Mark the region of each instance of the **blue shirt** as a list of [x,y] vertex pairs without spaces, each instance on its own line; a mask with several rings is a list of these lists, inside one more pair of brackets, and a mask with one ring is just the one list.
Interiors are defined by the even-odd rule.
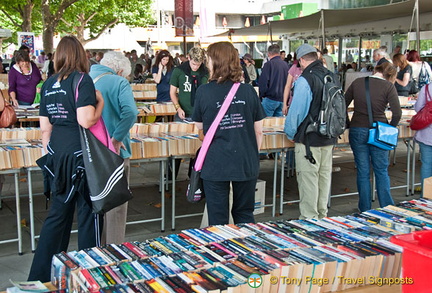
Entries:
[[289,139],[293,140],[298,128],[308,114],[310,107],[313,95],[310,87],[307,81],[304,77],[300,76],[294,84],[294,92],[292,102],[289,109],[288,114],[285,121],[284,131]]
[[111,74],[103,76],[95,83],[95,88],[101,92],[104,99],[104,106],[102,114],[105,124],[111,137],[124,143],[126,150],[121,148],[120,153],[120,157],[127,158],[131,157],[130,136],[129,131],[136,121],[138,112],[131,87],[128,80],[118,75],[110,68],[106,66],[96,64],[91,66],[91,69],[89,75],[94,79],[101,74],[109,71]]

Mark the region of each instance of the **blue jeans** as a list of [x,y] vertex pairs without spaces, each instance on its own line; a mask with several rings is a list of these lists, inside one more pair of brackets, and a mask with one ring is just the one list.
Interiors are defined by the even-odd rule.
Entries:
[[432,176],[432,146],[419,142],[418,143],[420,147],[421,161],[422,165],[421,166],[421,174],[422,192],[421,197],[423,197],[423,192],[424,188],[423,187],[423,183],[424,179]]
[[355,163],[357,167],[357,184],[359,196],[359,202],[358,207],[361,212],[366,211],[371,209],[371,195],[370,172],[370,168],[371,162],[376,180],[376,185],[379,203],[381,207],[394,204],[390,191],[390,181],[388,171],[389,160],[388,158],[389,152],[374,146],[367,144],[368,136],[368,128],[353,127],[349,129],[349,141],[354,155]]
[[262,103],[262,105],[267,116],[268,117],[281,117],[283,116],[282,112],[282,108],[283,102],[279,102],[268,98],[263,98]]

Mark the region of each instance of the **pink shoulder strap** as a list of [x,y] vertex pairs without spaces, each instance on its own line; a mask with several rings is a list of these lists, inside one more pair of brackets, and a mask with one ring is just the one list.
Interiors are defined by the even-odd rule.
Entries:
[[[90,132],[102,143],[113,152],[116,153],[116,151],[112,143],[110,136],[102,118],[101,116],[100,119],[94,125],[89,128]],[[76,103],[78,101],[79,91],[79,86],[84,76],[81,72],[81,76],[77,84],[75,91],[75,99]]]
[[201,169],[209,147],[212,141],[216,131],[223,117],[226,113],[241,83],[234,83],[224,102],[215,119],[212,123],[204,138],[202,146],[200,151],[195,162],[194,169],[199,172]]

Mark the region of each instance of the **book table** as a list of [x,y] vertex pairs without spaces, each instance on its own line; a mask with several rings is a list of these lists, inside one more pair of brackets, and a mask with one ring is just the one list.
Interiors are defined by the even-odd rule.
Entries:
[[[386,286],[379,287],[371,285],[367,286],[358,288],[350,289],[342,291],[338,291],[335,293],[341,293],[339,292],[348,293],[399,293],[403,292],[400,285]],[[54,285],[50,282],[44,283],[44,285],[50,290],[55,291],[57,290]],[[1,293],[6,293],[6,291],[2,291]]]

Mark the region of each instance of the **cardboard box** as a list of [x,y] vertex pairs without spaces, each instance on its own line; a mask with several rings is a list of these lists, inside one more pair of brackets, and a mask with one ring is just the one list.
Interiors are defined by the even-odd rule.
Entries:
[[432,199],[432,177],[427,177],[429,178],[425,178],[423,184],[423,197],[428,199]]
[[256,215],[264,213],[265,198],[266,182],[267,181],[259,180],[258,180],[256,185],[255,194],[255,206],[254,213],[252,214]]

